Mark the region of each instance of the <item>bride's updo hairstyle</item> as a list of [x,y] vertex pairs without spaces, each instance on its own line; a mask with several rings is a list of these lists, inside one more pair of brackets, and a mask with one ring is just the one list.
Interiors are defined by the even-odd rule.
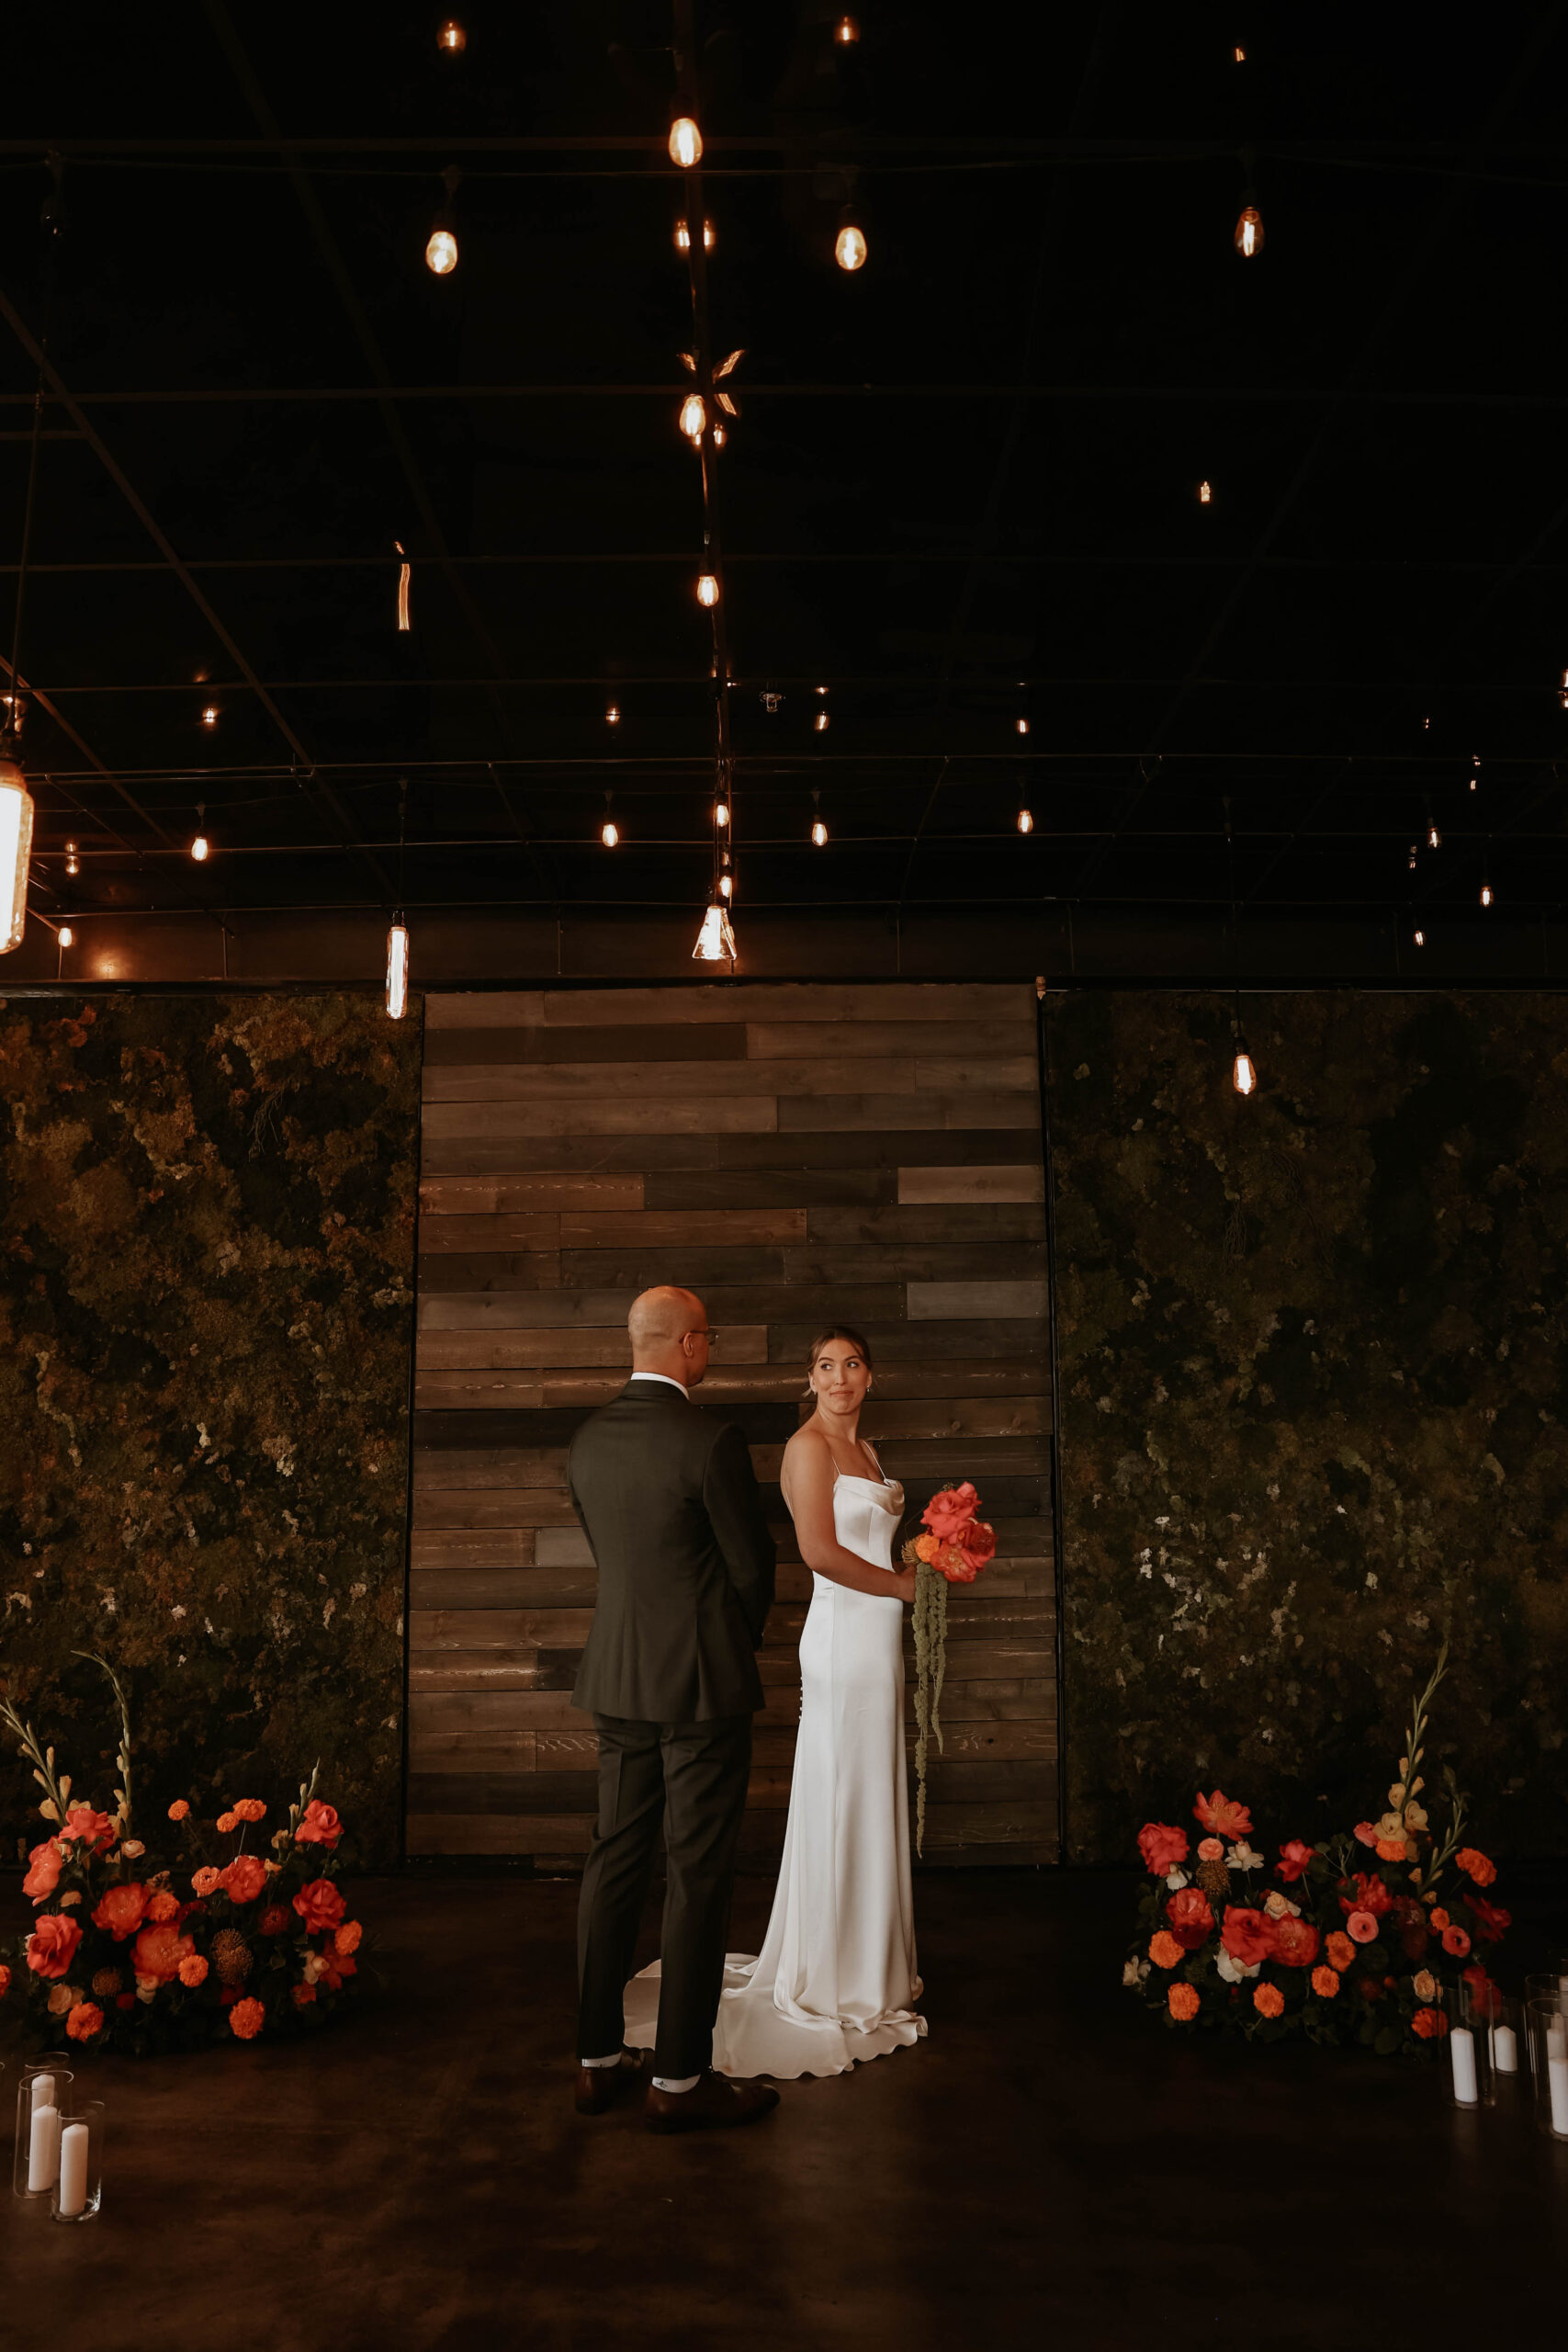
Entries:
[[869,1372],[874,1370],[874,1360],[869,1346],[863,1334],[852,1327],[834,1325],[822,1329],[813,1339],[807,1359],[807,1380],[803,1395],[805,1401],[813,1398],[815,1393],[811,1384],[811,1375],[822,1350],[829,1342],[837,1340],[848,1342],[863,1361]]

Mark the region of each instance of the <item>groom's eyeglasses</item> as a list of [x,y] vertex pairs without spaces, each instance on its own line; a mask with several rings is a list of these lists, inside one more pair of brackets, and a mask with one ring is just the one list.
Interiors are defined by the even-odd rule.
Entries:
[[692,1327],[682,1337],[702,1337],[712,1341],[717,1335],[717,1327]]

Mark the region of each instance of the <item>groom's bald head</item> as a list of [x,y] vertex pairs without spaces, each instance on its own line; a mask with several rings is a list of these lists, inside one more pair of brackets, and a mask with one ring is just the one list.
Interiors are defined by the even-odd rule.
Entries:
[[702,1378],[706,1367],[706,1314],[702,1300],[694,1293],[677,1285],[660,1285],[644,1292],[635,1300],[627,1318],[635,1372],[657,1372],[690,1386]]

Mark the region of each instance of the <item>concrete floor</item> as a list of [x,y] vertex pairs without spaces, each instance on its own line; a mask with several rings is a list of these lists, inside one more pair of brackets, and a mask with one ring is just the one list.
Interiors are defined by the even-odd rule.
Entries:
[[[1145,2348],[1262,2340],[1275,2352],[1342,2341],[1450,2342],[1469,2324],[1562,2337],[1568,2233],[1568,2152],[1538,2137],[1518,2104],[1465,2118],[1443,2102],[1438,2077],[1318,2051],[1172,2042],[1117,1987],[1131,1881],[1087,1874],[922,1873],[916,1891],[931,2038],[844,2078],[785,2085],[780,2114],[746,2133],[670,2141],[645,2135],[630,2109],[591,2122],[570,2106],[573,1886],[502,1880],[362,1884],[356,1907],[381,1935],[395,1983],[360,2018],[321,2041],[92,2070],[110,2106],[105,2205],[97,2223],[69,2231],[6,2197],[0,2206],[0,2342],[21,2352],[141,2352],[152,2342],[290,2352],[446,2352],[446,2347],[764,2346]],[[769,1890],[750,1881],[738,1893],[736,1940],[755,1949]],[[0,2093],[11,2111],[16,2052],[8,2048]]]

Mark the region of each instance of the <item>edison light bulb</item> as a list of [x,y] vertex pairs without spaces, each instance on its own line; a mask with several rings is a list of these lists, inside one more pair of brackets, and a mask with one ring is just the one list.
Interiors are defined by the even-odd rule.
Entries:
[[426,266],[434,274],[440,276],[450,274],[457,266],[458,251],[456,236],[449,228],[438,227],[433,231],[425,248]]
[[204,863],[209,859],[210,844],[208,838],[203,831],[198,831],[192,840],[189,854],[194,862]]
[[7,952],[21,944],[26,923],[28,870],[34,819],[34,802],[28,789],[21,766],[13,759],[0,758],[0,953]]
[[[674,241],[676,250],[682,254],[691,251],[692,238],[688,220],[682,219],[675,223]],[[703,227],[703,244],[705,253],[712,253],[716,244],[716,234],[712,220],[705,218]]]
[[716,448],[723,447],[726,440],[726,432],[724,427],[721,424],[715,422],[712,437]]
[[689,117],[680,117],[672,122],[669,135],[668,149],[671,161],[682,168],[691,168],[702,158],[703,141],[696,121]]
[[621,714],[618,705],[612,701],[606,706],[605,716],[606,723],[612,726],[619,725]]
[[1422,929],[1417,928],[1413,932],[1413,944],[1418,947],[1425,947],[1425,934]]
[[388,934],[385,987],[385,1009],[389,1018],[401,1019],[406,1012],[409,963],[409,934],[401,918],[395,918]]
[[1205,479],[1199,482],[1197,492],[1198,503],[1206,506],[1213,503],[1213,489],[1211,481]]
[[838,20],[834,28],[833,39],[836,45],[850,46],[857,44],[861,37],[858,20],[854,17],[846,15]]
[[696,591],[698,601],[705,608],[712,608],[719,601],[719,584],[716,576],[710,573],[705,573],[699,577]]
[[1248,204],[1243,210],[1236,223],[1234,239],[1235,250],[1245,257],[1252,257],[1262,250],[1265,240],[1262,219],[1256,206]]
[[1234,58],[1236,62],[1246,62],[1247,53],[1244,47],[1238,45],[1234,47]]
[[1017,817],[1017,829],[1021,835],[1027,835],[1033,831],[1033,820],[1032,811],[1026,807],[1020,807]]
[[714,815],[716,826],[722,831],[728,826],[730,814],[728,803],[721,797],[716,803]]
[[77,844],[74,841],[68,841],[65,845],[64,870],[67,876],[73,876],[79,873],[79,863]]
[[705,402],[700,395],[694,391],[687,394],[680,409],[678,422],[681,432],[694,442],[700,442],[706,424]]
[[718,886],[720,894],[727,902],[731,897],[733,889],[733,875],[726,870],[719,876]]
[[818,816],[812,823],[810,837],[813,844],[818,847],[826,845],[828,839],[828,830],[824,821]]
[[1239,1048],[1236,1053],[1233,1066],[1233,1085],[1236,1093],[1246,1096],[1254,1091],[1257,1085],[1257,1076],[1255,1067],[1245,1048]]
[[59,944],[62,949],[71,947],[73,944],[73,929],[69,923],[62,923],[57,933]]
[[1030,731],[1030,721],[1027,716],[1020,715],[1015,721],[1015,731],[1021,737],[1027,736]]
[[1490,908],[1494,902],[1494,893],[1489,881],[1483,880],[1480,891],[1480,903],[1483,908]]
[[839,227],[834,250],[837,265],[844,271],[852,273],[861,268],[867,259],[868,247],[863,231],[852,220],[846,220]]
[[207,729],[214,729],[219,723],[220,712],[217,706],[209,704],[204,707],[200,714],[201,723]]
[[1429,822],[1427,830],[1427,846],[1435,850],[1440,846],[1440,834],[1438,827],[1435,822]]
[[601,842],[607,848],[613,848],[617,845],[620,838],[617,826],[612,820],[606,819],[601,829]]
[[818,732],[826,732],[829,725],[829,715],[826,709],[818,711],[816,715],[814,722],[814,730]]
[[445,52],[460,53],[466,47],[466,30],[457,20],[449,19],[443,23],[438,32],[438,45]]

